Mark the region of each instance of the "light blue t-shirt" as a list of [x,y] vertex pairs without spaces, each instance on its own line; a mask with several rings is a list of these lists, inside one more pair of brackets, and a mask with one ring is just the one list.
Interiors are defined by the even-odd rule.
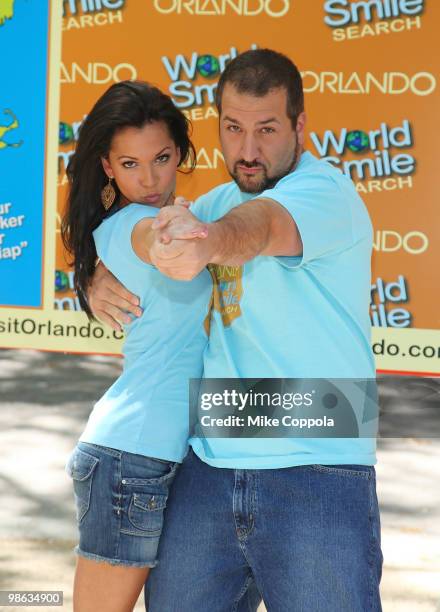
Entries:
[[[375,368],[370,342],[370,323],[369,314],[372,237],[372,226],[367,211],[352,182],[333,166],[305,152],[295,170],[258,196],[241,193],[234,182],[219,186],[197,200],[190,210],[205,222],[215,221],[244,201],[258,197],[273,199],[286,208],[299,228],[303,244],[303,255],[299,257],[280,257],[258,256],[241,267],[210,266],[215,279],[213,315],[211,321],[210,340],[204,356],[204,377],[209,378],[375,378]],[[190,442],[197,455],[209,465],[232,468],[276,468],[306,464],[375,464],[375,438],[298,438],[256,439],[192,438]]]
[[200,378],[203,368],[203,352],[207,344],[206,326],[212,290],[212,278],[206,269],[191,281],[177,281],[164,276],[153,266],[142,261],[132,249],[131,236],[135,225],[143,219],[155,217],[159,209],[147,205],[130,204],[105,220],[93,233],[98,255],[105,265],[130,291],[139,296],[143,315],[125,327],[126,338],[123,346],[124,366],[122,374],[95,405],[80,440],[129,452],[171,461],[181,461],[188,450],[188,378]]

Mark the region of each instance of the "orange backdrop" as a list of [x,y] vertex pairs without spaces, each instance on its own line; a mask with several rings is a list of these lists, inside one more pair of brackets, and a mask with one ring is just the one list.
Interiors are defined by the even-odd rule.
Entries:
[[[303,74],[308,122],[307,148],[315,155],[327,158],[351,175],[370,212],[375,231],[371,314],[379,369],[440,373],[440,346],[437,263],[440,257],[435,171],[436,155],[436,120],[439,110],[438,70],[439,60],[435,48],[440,12],[440,3],[433,0],[379,0],[363,2],[341,0],[78,0],[64,0],[63,6],[58,197],[55,310],[71,312],[78,308],[69,285],[69,270],[59,236],[59,218],[63,210],[66,192],[65,166],[75,143],[75,130],[98,97],[114,82],[129,78],[148,80],[168,92],[192,120],[199,164],[193,176],[179,178],[178,191],[192,200],[220,182],[228,180],[217,136],[217,118],[212,96],[222,66],[237,53],[254,46],[274,48],[290,56]],[[398,356],[381,352],[381,342],[414,343],[416,330],[425,330],[418,355],[408,355],[399,344]],[[110,338],[110,344],[91,344],[89,349],[116,352],[120,345]],[[77,350],[89,350],[83,341]]]

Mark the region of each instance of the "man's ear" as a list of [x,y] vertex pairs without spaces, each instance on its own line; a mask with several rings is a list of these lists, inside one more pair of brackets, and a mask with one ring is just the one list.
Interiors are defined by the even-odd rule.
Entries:
[[298,115],[296,129],[297,139],[300,145],[304,145],[305,135],[305,128],[307,117],[305,112],[303,111]]
[[114,176],[110,162],[106,158],[102,157],[101,156],[101,161],[104,171],[109,178],[114,178]]

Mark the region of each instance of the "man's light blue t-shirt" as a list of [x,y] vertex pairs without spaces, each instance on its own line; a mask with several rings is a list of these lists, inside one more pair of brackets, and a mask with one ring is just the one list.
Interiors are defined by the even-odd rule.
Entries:
[[[215,284],[214,308],[211,321],[210,340],[204,356],[204,377],[209,378],[375,378],[375,368],[370,342],[370,322],[369,315],[372,236],[372,225],[367,211],[352,182],[333,166],[305,152],[295,170],[258,196],[241,193],[234,182],[219,186],[197,200],[190,210],[204,222],[213,222],[244,201],[258,197],[274,199],[288,210],[298,227],[303,243],[303,255],[299,257],[280,257],[258,256],[241,267],[211,266]],[[298,438],[256,439],[192,438],[190,442],[197,455],[209,465],[232,468],[278,468],[304,464],[375,464],[375,438]]]
[[205,330],[212,290],[212,278],[206,269],[190,282],[173,280],[163,275],[153,266],[142,261],[133,250],[131,240],[132,232],[136,224],[143,219],[155,217],[159,209],[147,205],[130,204],[105,220],[93,233],[98,255],[109,270],[133,293],[139,297],[143,315],[125,327],[126,339],[123,347],[124,367],[122,374],[95,405],[80,440],[129,452],[171,461],[181,461],[188,450],[188,379],[202,376],[203,354],[208,338]]

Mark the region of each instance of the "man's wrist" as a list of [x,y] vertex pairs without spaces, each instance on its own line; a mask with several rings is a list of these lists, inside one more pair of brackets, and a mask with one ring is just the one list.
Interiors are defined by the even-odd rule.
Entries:
[[224,233],[221,221],[218,221],[208,224],[208,237],[210,248],[209,259],[209,263],[217,264],[221,264],[222,262],[223,251]]

